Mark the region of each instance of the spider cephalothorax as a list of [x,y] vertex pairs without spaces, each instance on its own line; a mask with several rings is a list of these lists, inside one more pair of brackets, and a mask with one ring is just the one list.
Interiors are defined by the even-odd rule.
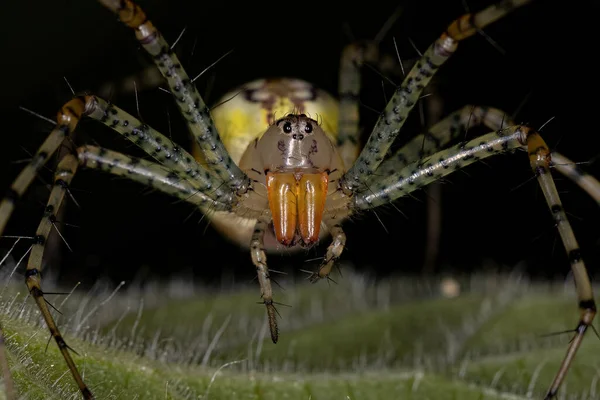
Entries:
[[[331,174],[343,172],[341,160],[334,146],[317,122],[303,114],[298,115],[290,114],[271,125],[261,137],[256,139],[249,145],[240,162],[240,166],[254,182],[254,190],[246,201],[257,201],[260,210],[270,209],[276,240],[284,246],[291,246],[296,244],[311,245],[319,239],[320,229],[328,195],[336,189],[335,185],[329,185]],[[264,202],[268,199],[268,207]]]

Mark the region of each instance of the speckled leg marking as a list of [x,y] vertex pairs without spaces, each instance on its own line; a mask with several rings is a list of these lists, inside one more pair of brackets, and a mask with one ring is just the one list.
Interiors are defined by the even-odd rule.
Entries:
[[[26,270],[26,283],[31,294],[35,300],[45,321],[61,352],[82,394],[85,399],[93,399],[94,397],[83,381],[68,351],[68,347],[62,338],[43,297],[40,280],[41,263],[46,239],[56,219],[55,215],[59,208],[65,193],[77,167],[77,161],[72,155],[68,155],[61,161],[55,174],[54,184],[43,219],[38,227]],[[57,125],[39,148],[28,165],[22,170],[13,183],[6,196],[0,204],[0,235],[1,237],[14,208],[15,202],[19,199],[30,185],[37,174],[62,143],[64,139],[74,131],[80,119],[85,113],[89,104],[90,96],[74,97],[62,107],[57,115]]]
[[47,325],[52,336],[55,340],[82,394],[85,399],[94,399],[93,395],[84,382],[69,352],[69,348],[62,337],[49,309],[48,305],[43,296],[41,285],[41,276],[42,260],[46,241],[53,227],[56,229],[56,213],[60,207],[78,165],[77,160],[73,155],[66,155],[59,163],[54,179],[54,184],[42,219],[37,230],[25,273],[26,283],[30,293],[34,299]]
[[133,29],[140,44],[149,54],[167,82],[171,92],[175,98],[177,104],[186,120],[190,131],[199,145],[211,170],[220,180],[239,193],[245,192],[250,184],[249,179],[233,161],[224,146],[210,116],[209,109],[205,104],[194,85],[184,70],[178,59],[160,33],[147,18],[145,14],[140,7],[129,0],[99,0],[103,5],[116,14],[126,26]]
[[266,307],[271,337],[273,343],[277,343],[278,339],[277,312],[273,300],[273,293],[268,269],[266,261],[266,255],[264,249],[264,236],[267,229],[270,218],[264,217],[260,217],[257,221],[253,232],[250,246],[252,261],[256,268],[259,283],[261,290],[261,297]]
[[466,130],[478,126],[483,125],[492,130],[496,131],[515,124],[506,113],[499,109],[480,106],[474,106],[468,105],[442,119],[430,128],[426,133],[418,135],[399,149],[391,156],[383,162],[377,171],[378,175],[388,176],[392,174],[411,163],[428,156],[441,149],[454,140],[465,134]]
[[373,208],[384,204],[406,195],[474,162],[502,152],[523,147],[525,140],[521,144],[520,139],[523,135],[523,126],[514,126],[484,135],[465,143],[461,143],[439,152],[426,159],[414,162],[388,176],[375,177],[367,182],[369,189],[354,195],[352,208],[360,210]]
[[[94,96],[81,96],[72,99],[62,107],[57,116],[57,125],[37,151],[32,160],[16,178],[6,196],[0,204],[0,234],[1,236],[13,210],[16,200],[22,196],[40,170],[68,136],[74,131],[80,119],[85,115],[102,122],[129,139],[164,165],[160,165],[130,157],[103,149],[91,147],[78,148],[79,162],[90,168],[97,168],[138,181],[197,205],[206,210],[230,210],[234,200],[234,195],[229,188],[216,189],[218,180],[210,175],[186,152],[180,149],[168,139],[123,111]],[[26,272],[26,283],[63,355],[71,372],[79,387],[84,398],[92,400],[93,396],[83,381],[69,353],[66,345],[50,313],[41,289],[40,280],[41,262],[47,236],[54,224],[59,207],[77,166],[78,160],[72,155],[67,155],[61,161],[55,176],[55,185],[50,197],[46,211],[36,234],[36,241],[30,254]]]
[[325,257],[318,270],[309,277],[309,280],[314,283],[323,278],[328,278],[335,263],[339,258],[343,252],[346,240],[346,236],[339,222],[335,220],[325,220],[324,223],[327,227],[332,237],[332,241],[327,250]]
[[77,153],[80,164],[85,168],[96,169],[118,176],[124,177],[178,198],[185,201],[201,207],[205,210],[226,211],[230,209],[228,205],[215,201],[201,192],[187,180],[182,179],[170,170],[158,164],[145,160],[129,156],[103,148],[92,146],[83,146],[77,149]]
[[16,178],[0,204],[0,236],[2,235],[17,200],[22,196],[36,176],[52,155],[63,142],[64,138],[74,131],[87,106],[89,97],[75,97],[63,106],[57,114],[57,125],[49,135],[34,155],[32,159]]
[[423,56],[415,65],[392,97],[376,124],[365,146],[356,161],[344,176],[342,184],[344,191],[348,194],[364,189],[364,183],[371,177],[382,162],[386,153],[399,133],[408,115],[422,95],[423,91],[439,68],[445,63],[456,50],[458,46],[458,42],[473,35],[479,30],[509,13],[513,9],[529,2],[531,0],[512,0],[493,5],[475,14],[467,14],[452,22],[446,31],[426,51]]
[[[17,177],[0,205],[0,234],[1,236],[14,208],[14,204],[23,194],[35,177],[38,172],[62,143],[66,137],[74,131],[80,119],[85,116],[98,120],[130,140],[165,166],[163,167],[171,172],[164,180],[160,174],[155,178],[163,181],[170,180],[172,184],[163,186],[167,192],[181,197],[177,189],[166,189],[168,185],[174,188],[173,183],[178,178],[178,185],[181,190],[190,185],[196,190],[190,193],[194,201],[204,202],[208,209],[230,210],[237,200],[234,194],[227,188],[219,187],[217,178],[212,176],[194,160],[192,156],[163,135],[116,107],[95,96],[80,96],[72,99],[61,108],[57,116],[57,125],[37,151],[32,160]],[[122,157],[118,162],[127,162]],[[142,167],[151,164],[141,163]],[[131,163],[138,159],[132,158]]]
[[7,354],[5,340],[4,332],[0,323],[0,371],[4,389],[3,393],[4,393],[6,400],[16,400],[14,385],[11,372],[9,367]]
[[345,47],[341,56],[339,83],[338,87],[339,97],[339,131],[336,145],[339,153],[342,158],[345,168],[349,168],[358,156],[360,144],[359,115],[359,102],[361,87],[361,68],[365,62],[373,62],[377,57],[377,50],[375,46],[364,43],[355,43]]
[[[437,123],[424,134],[416,136],[382,163],[376,174],[386,176],[392,174],[411,163],[429,156],[464,134],[467,129],[482,125],[492,130],[500,130],[506,127],[516,125],[506,112],[496,108],[480,106],[467,105],[449,115]],[[600,182],[594,177],[586,173],[574,162],[558,152],[551,152],[552,167],[577,184],[593,198],[600,206]]]
[[221,185],[221,181],[209,173],[207,169],[198,164],[191,154],[174,143],[168,138],[124,111],[96,96],[90,96],[91,104],[86,115],[101,122],[116,131],[135,144],[181,179],[187,181],[199,191],[201,191],[207,196],[221,203],[234,204],[234,195],[229,187]]
[[596,307],[587,271],[581,257],[579,248],[550,173],[552,162],[549,149],[538,133],[525,126],[515,126],[482,136],[473,140],[436,153],[427,160],[414,162],[390,176],[375,180],[370,185],[371,191],[362,192],[355,196],[353,206],[357,209],[369,209],[392,201],[443,177],[476,161],[511,149],[526,148],[528,152],[531,166],[538,180],[555,221],[570,261],[578,294],[581,317],[566,355],[554,380],[547,394],[546,399],[554,398],[580,346],[584,336],[596,313]]
[[550,173],[550,167],[552,163],[550,151],[538,132],[530,132],[527,137],[527,148],[530,160],[530,164],[536,176],[552,214],[570,262],[579,301],[578,305],[581,313],[580,319],[574,331],[575,335],[570,342],[569,347],[551,386],[546,395],[545,399],[555,398],[559,389],[580,346],[586,332],[591,325],[596,313],[596,306],[589,277],[576,239],[560,200],[554,181]]

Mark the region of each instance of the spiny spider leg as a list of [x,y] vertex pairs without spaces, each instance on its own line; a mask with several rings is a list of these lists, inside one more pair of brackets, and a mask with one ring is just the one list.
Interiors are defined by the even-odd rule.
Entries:
[[0,237],[14,209],[16,201],[22,196],[39,172],[55,151],[59,148],[66,136],[73,132],[85,110],[85,101],[80,98],[74,98],[62,107],[57,115],[57,125],[52,131],[34,155],[32,159],[22,171],[21,171],[0,203]]
[[186,120],[188,127],[202,151],[206,162],[210,167],[210,171],[237,193],[244,193],[250,185],[250,180],[233,161],[224,146],[210,116],[209,110],[169,45],[158,31],[148,19],[140,7],[129,0],[99,0],[102,4],[118,16],[121,21],[128,27],[134,30],[137,38],[141,45],[151,57],[163,76],[166,80],[171,92],[174,96],[177,104]]
[[183,180],[187,180],[190,184],[207,196],[220,203],[232,205],[234,201],[234,195],[229,187],[221,185],[219,178],[210,174],[208,170],[199,164],[190,153],[175,144],[168,138],[149,126],[143,123],[128,113],[96,96],[88,96],[85,115],[102,123],[116,131],[135,144]]
[[353,208],[358,210],[374,208],[394,200],[439,179],[476,161],[506,151],[526,147],[529,155],[531,166],[536,176],[555,221],[570,262],[574,277],[579,300],[581,316],[566,355],[552,384],[545,398],[550,399],[555,397],[560,386],[563,381],[587,330],[591,324],[596,313],[596,307],[589,278],[575,237],[564,210],[550,172],[552,163],[549,149],[538,133],[528,127],[518,125],[487,134],[470,141],[436,153],[424,162],[414,162],[391,176],[375,179],[368,183],[370,190],[359,193],[353,198]]
[[31,183],[38,172],[58,148],[66,136],[72,133],[83,116],[88,116],[98,120],[122,134],[149,154],[169,168],[174,175],[186,181],[198,190],[202,190],[204,195],[220,204],[214,207],[230,209],[235,200],[233,194],[219,189],[217,179],[206,173],[205,169],[196,162],[191,155],[174,144],[170,145],[170,140],[150,127],[142,124],[135,118],[116,107],[108,105],[105,101],[95,96],[78,96],[66,103],[59,112],[57,118],[57,125],[37,151],[31,161],[17,177],[6,195],[0,204],[0,236],[14,208],[14,203],[25,191]]
[[174,175],[172,171],[158,164],[145,160],[129,156],[110,150],[93,146],[82,146],[77,149],[77,155],[81,166],[90,169],[97,169],[117,176],[121,176],[158,190],[195,205],[201,206],[205,210],[216,210],[221,211],[230,209],[228,205],[215,201],[200,191],[187,180],[182,179]]
[[571,342],[564,358],[551,386],[546,395],[545,399],[550,399],[556,397],[558,391],[581,344],[586,331],[591,325],[596,313],[596,306],[591,285],[586,267],[581,256],[580,249],[559,197],[554,181],[550,173],[551,157],[548,147],[538,133],[530,133],[527,137],[527,148],[531,166],[543,191],[544,196],[553,216],[570,262],[579,301],[578,305],[581,315],[580,319],[575,330],[575,335]]
[[55,340],[64,359],[82,394],[85,399],[94,399],[93,394],[84,382],[70,354],[68,346],[62,336],[55,322],[44,298],[41,286],[41,274],[42,262],[46,241],[56,221],[56,213],[59,209],[78,166],[77,160],[73,155],[67,154],[59,163],[55,174],[54,183],[43,217],[36,232],[35,239],[29,258],[25,273],[27,288],[34,299],[41,313],[52,336]]
[[36,302],[52,335],[55,339],[64,358],[84,398],[92,399],[93,395],[82,379],[68,351],[68,347],[63,339],[43,297],[43,292],[41,288],[41,264],[46,241],[50,232],[56,221],[56,213],[59,209],[79,162],[83,167],[95,168],[142,183],[191,203],[198,205],[205,209],[227,210],[230,206],[215,201],[202,193],[188,180],[181,179],[170,170],[160,165],[145,160],[133,158],[113,151],[91,146],[84,146],[77,149],[79,161],[71,154],[66,155],[59,163],[55,176],[55,182],[42,220],[36,232],[35,241],[30,254],[26,272],[26,281],[29,291]]
[[[500,130],[505,127],[517,125],[506,112],[496,108],[480,106],[467,105],[447,116],[434,125],[425,133],[417,136],[404,145],[382,163],[376,173],[379,177],[393,174],[400,169],[413,162],[428,156],[441,149],[452,141],[458,139],[468,129],[482,125],[492,130]],[[600,204],[600,182],[594,177],[586,173],[575,162],[555,151],[551,153],[552,167],[577,184]]]
[[465,130],[482,125],[495,131],[515,124],[505,112],[496,108],[468,105],[448,115],[431,127],[427,132],[418,135],[409,141],[382,163],[376,172],[376,176],[387,176],[395,173],[409,164],[432,154],[444,148],[447,144],[465,134]]
[[42,220],[37,231],[26,271],[26,283],[40,310],[52,335],[55,339],[66,362],[81,391],[84,398],[89,399],[94,397],[83,381],[68,351],[68,347],[63,339],[43,297],[43,292],[41,288],[41,267],[42,257],[48,235],[56,220],[55,216],[62,202],[79,162],[83,167],[99,169],[117,176],[123,176],[129,179],[142,183],[191,203],[202,207],[206,210],[228,210],[229,206],[214,200],[205,195],[187,180],[181,179],[170,170],[158,164],[148,161],[134,158],[109,150],[92,146],[83,146],[77,149],[78,160],[71,154],[66,155],[60,162],[55,177],[55,183]]
[[361,130],[359,125],[360,111],[360,98],[362,79],[362,70],[366,64],[377,69],[381,75],[387,74],[404,75],[404,62],[384,54],[379,54],[377,41],[354,42],[346,46],[342,52],[340,64],[338,86],[339,111],[338,124],[338,132],[336,146],[345,166],[350,166],[356,159],[360,150],[360,140]]
[[345,166],[350,166],[354,162],[358,155],[360,134],[359,123],[359,99],[361,88],[361,69],[365,62],[373,62],[377,57],[377,47],[373,45],[357,43],[348,45],[343,50],[340,63],[338,91],[339,105],[339,114],[337,142],[336,146]]
[[[48,203],[47,214],[41,222],[36,235],[37,241],[32,248],[26,274],[26,282],[29,289],[39,307],[52,335],[55,339],[84,398],[93,400],[93,395],[84,383],[69,354],[65,343],[62,339],[43,298],[40,281],[41,258],[43,254],[45,239],[44,232],[48,233],[53,222],[50,217],[54,218],[52,208],[58,210],[70,181],[78,164],[72,155],[61,162],[55,176],[55,184]],[[53,154],[60,146],[66,137],[74,131],[85,110],[85,101],[81,98],[73,98],[60,109],[57,115],[57,125],[48,136],[25,168],[21,171],[0,203],[0,236],[1,236],[14,209],[16,201],[20,198],[31,184],[39,172]],[[38,269],[34,263],[39,261]]]
[[[74,131],[80,119],[85,115],[98,119],[127,137],[157,159],[172,168],[164,167],[107,151],[81,148],[79,154],[81,162],[90,166],[100,168],[105,165],[108,171],[115,174],[126,172],[128,177],[138,181],[147,178],[146,184],[168,192],[191,202],[199,200],[204,209],[214,209],[227,210],[231,209],[233,194],[229,196],[208,189],[219,185],[209,183],[217,178],[199,172],[201,168],[187,153],[169,147],[169,140],[147,126],[143,126],[136,119],[115,107],[94,96],[80,96],[72,99],[63,106],[57,115],[57,125],[38,150],[32,160],[14,181],[7,195],[0,204],[0,236],[14,208],[15,201],[24,193],[39,171],[68,135]],[[33,246],[26,272],[26,283],[40,310],[84,398],[92,399],[93,395],[82,379],[69,353],[68,348],[60,333],[44,299],[41,287],[41,262],[47,236],[56,219],[55,213],[59,208],[70,181],[78,165],[77,159],[72,155],[66,155],[60,162],[46,211],[36,234],[37,241]],[[210,197],[221,197],[229,200],[226,204],[215,200]],[[200,187],[206,189],[206,193],[197,193]],[[129,121],[133,122],[134,128],[129,128]],[[107,160],[107,155],[113,159]]]
[[346,173],[341,182],[342,188],[347,195],[351,195],[359,190],[363,190],[365,181],[375,173],[393,142],[396,138],[405,122],[409,113],[417,103],[425,88],[439,68],[453,55],[458,46],[458,42],[471,36],[486,26],[506,15],[517,7],[527,4],[531,0],[512,0],[493,5],[475,14],[467,14],[459,18],[450,24],[448,28],[425,52],[423,56],[415,65],[395,92],[376,124],[363,149],[354,163]]
[[[460,137],[468,129],[482,125],[492,130],[500,130],[505,127],[517,125],[506,112],[496,108],[480,106],[467,105],[449,115],[430,128],[426,133],[418,135],[400,148],[390,157],[384,161],[376,172],[379,177],[393,174],[400,169],[413,162],[428,156],[441,149],[450,142]],[[551,152],[552,167],[577,184],[600,204],[600,182],[594,177],[586,173],[574,162],[558,152]]]
[[255,225],[250,246],[252,261],[256,268],[259,283],[261,290],[261,298],[262,298],[267,310],[270,332],[273,343],[277,343],[279,333],[277,323],[277,311],[274,306],[271,282],[266,260],[266,254],[264,250],[264,236],[268,228],[270,217],[266,216],[259,217]]
[[392,175],[373,176],[367,183],[368,188],[356,194],[352,200],[354,209],[361,210],[374,208],[388,203],[400,197],[404,196],[478,160],[503,152],[516,149],[526,145],[522,126],[513,126],[481,136],[470,141],[457,144],[447,149],[440,151],[425,159],[415,161],[400,170],[394,171]]

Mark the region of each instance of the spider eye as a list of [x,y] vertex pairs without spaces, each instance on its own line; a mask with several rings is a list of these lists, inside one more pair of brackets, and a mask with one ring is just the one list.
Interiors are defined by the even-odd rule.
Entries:
[[304,129],[306,133],[311,133],[313,131],[313,127],[311,123],[308,123],[306,124]]
[[292,127],[290,122],[285,122],[283,127],[283,131],[286,133],[291,133],[292,131]]

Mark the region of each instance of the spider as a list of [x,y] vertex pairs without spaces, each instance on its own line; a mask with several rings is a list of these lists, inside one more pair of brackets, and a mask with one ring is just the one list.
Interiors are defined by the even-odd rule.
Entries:
[[[554,397],[595,314],[595,306],[588,277],[573,234],[549,172],[553,159],[558,170],[581,182],[591,182],[592,191],[599,191],[598,185],[571,166],[571,162],[554,152],[553,156],[537,131],[524,125],[517,125],[501,110],[485,107],[463,107],[445,118],[424,135],[418,136],[396,151],[391,148],[407,118],[436,72],[454,53],[461,42],[514,9],[526,5],[528,0],[506,1],[456,19],[432,46],[428,48],[395,92],[374,127],[362,151],[358,147],[358,96],[360,89],[360,66],[377,58],[372,47],[357,44],[347,47],[343,54],[338,103],[326,93],[303,81],[284,79],[254,81],[225,96],[226,102],[212,110],[208,109],[170,47],[139,6],[128,0],[99,0],[127,26],[133,29],[140,44],[150,55],[163,75],[196,143],[191,153],[129,113],[95,95],[76,96],[59,110],[56,127],[11,186],[0,206],[0,234],[4,229],[15,204],[50,157],[76,128],[83,116],[99,121],[133,142],[155,159],[150,161],[91,145],[85,145],[62,157],[55,175],[54,184],[26,271],[27,286],[39,307],[84,397],[94,397],[82,379],[43,297],[40,274],[45,241],[77,168],[91,168],[131,179],[195,205],[205,212],[221,230],[238,228],[237,240],[248,243],[268,317],[272,341],[278,342],[277,314],[265,252],[274,247],[310,247],[329,233],[331,241],[321,264],[310,276],[311,282],[328,278],[336,262],[342,255],[346,239],[341,223],[354,215],[389,203],[474,162],[507,151],[526,148],[534,174],[539,182],[567,250],[577,285],[581,315],[574,339],[546,398]],[[483,124],[493,132],[445,149],[445,145],[467,124]],[[224,141],[234,142],[244,140],[237,150],[227,150]]]

